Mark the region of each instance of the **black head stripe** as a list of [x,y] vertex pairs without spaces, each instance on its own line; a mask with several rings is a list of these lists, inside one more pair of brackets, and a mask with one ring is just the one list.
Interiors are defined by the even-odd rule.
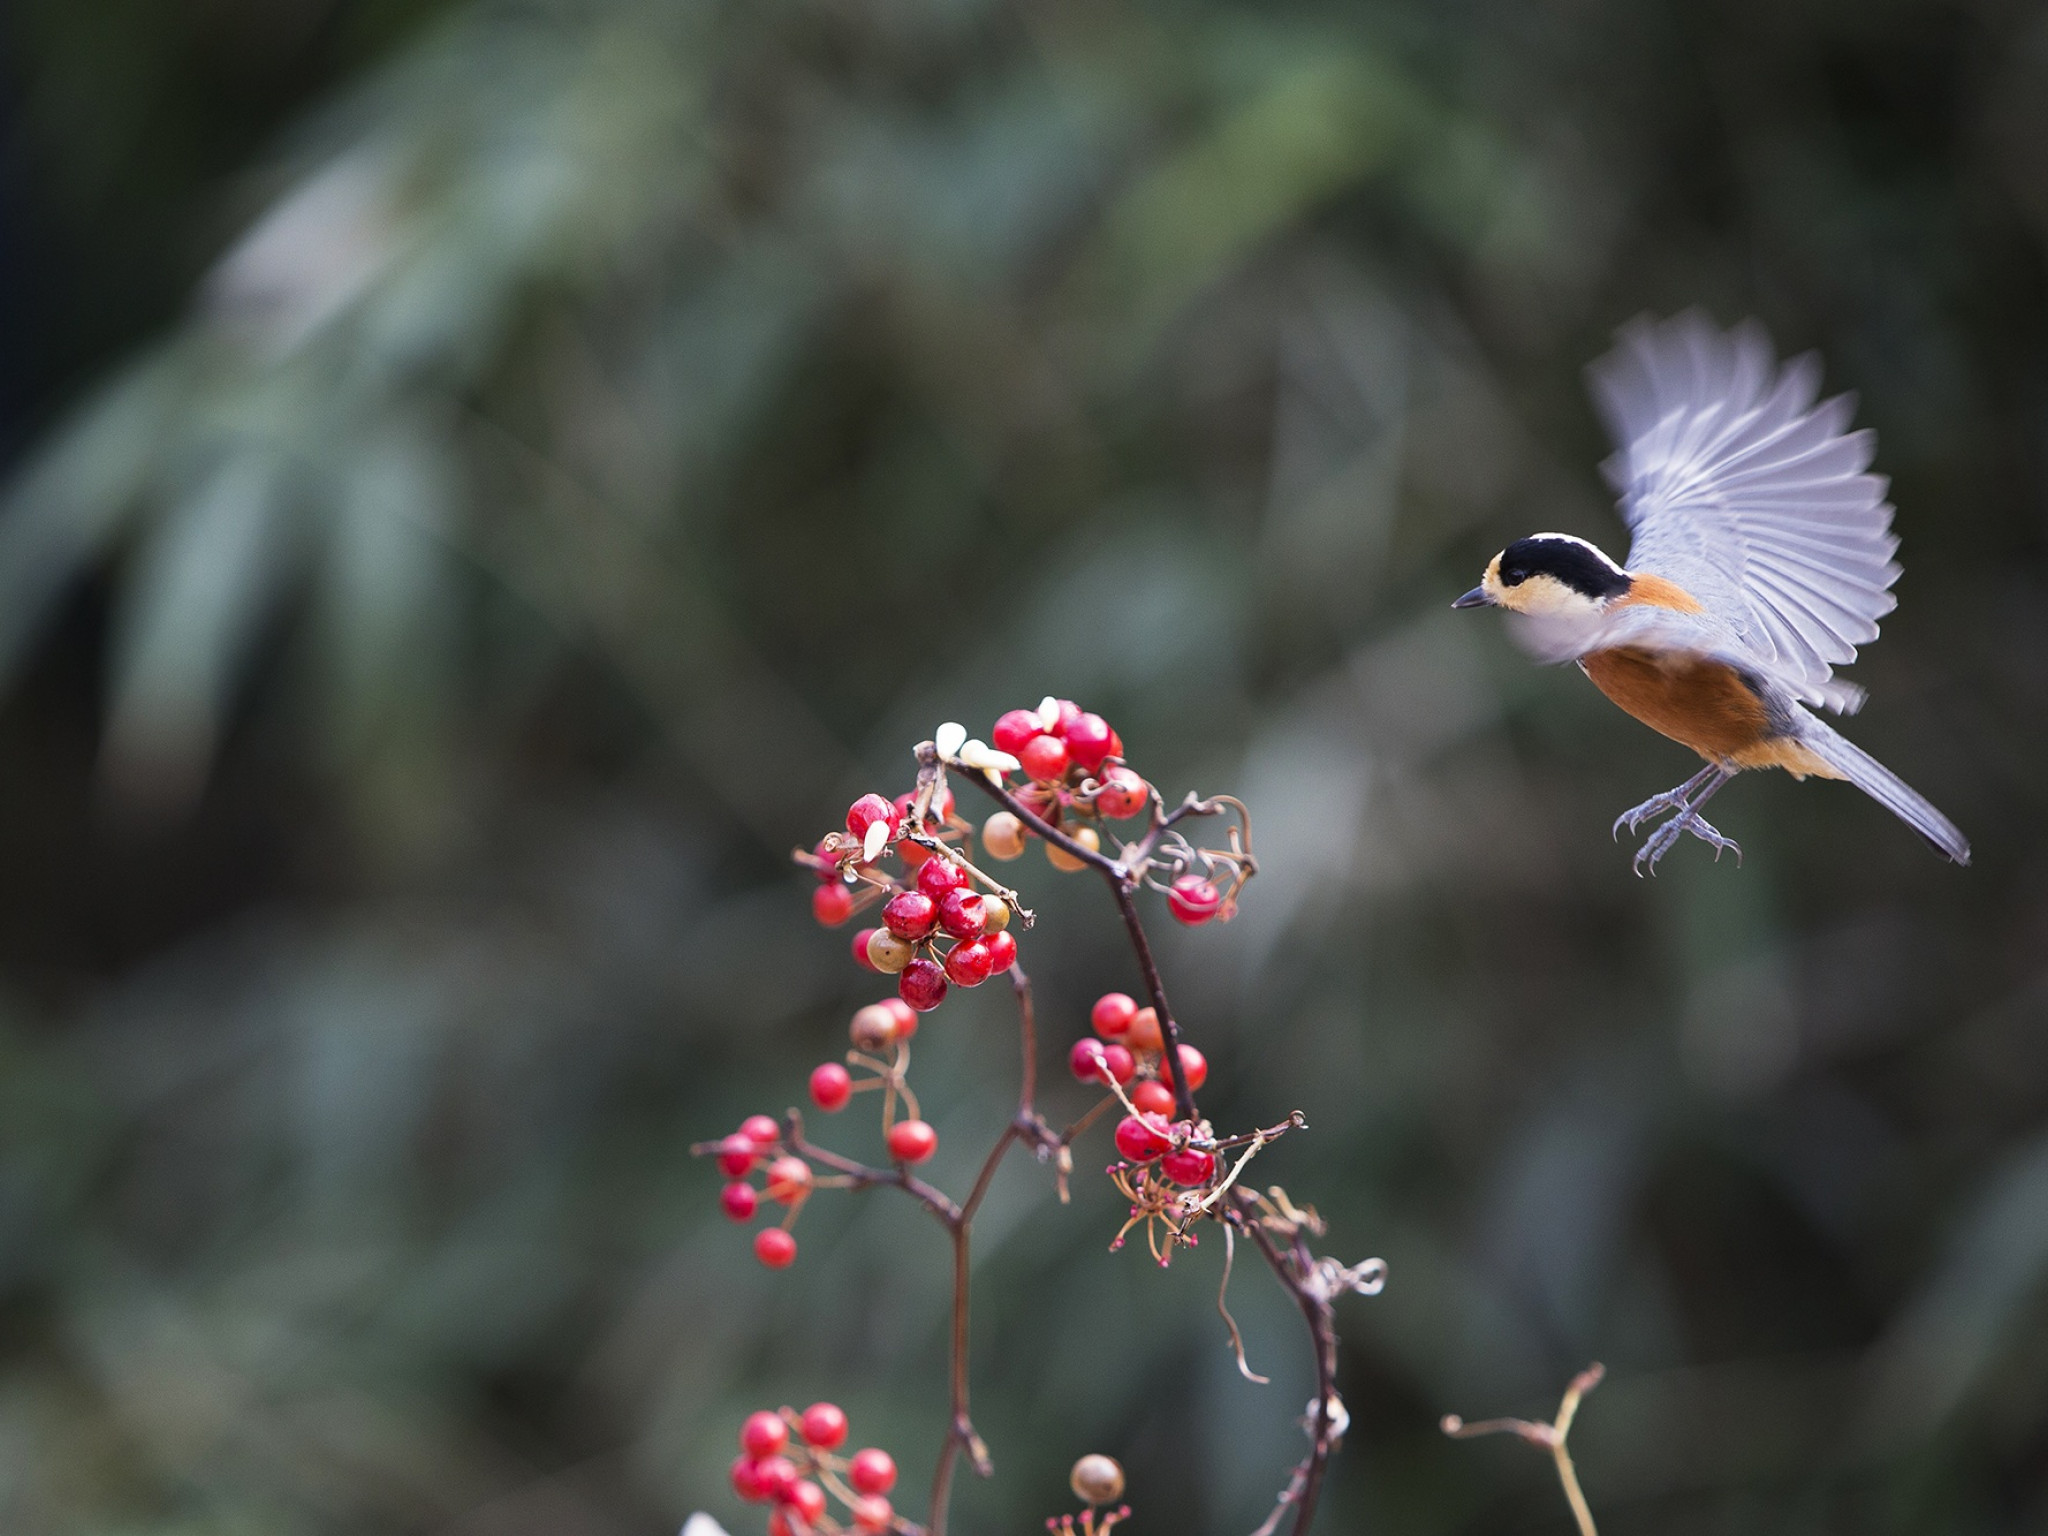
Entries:
[[1631,582],[1595,552],[1577,541],[1533,536],[1512,543],[1500,554],[1499,577],[1504,586],[1513,587],[1535,575],[1548,575],[1590,598],[1603,599],[1627,592]]

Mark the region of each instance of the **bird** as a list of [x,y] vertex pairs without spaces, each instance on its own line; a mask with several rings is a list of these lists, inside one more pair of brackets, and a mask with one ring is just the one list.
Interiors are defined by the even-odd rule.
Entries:
[[1949,861],[1967,866],[1970,846],[1953,821],[1814,712],[1854,713],[1865,691],[1833,674],[1879,633],[1878,621],[1897,605],[1890,589],[1900,574],[1887,478],[1870,473],[1876,434],[1849,430],[1855,404],[1848,394],[1817,403],[1822,369],[1812,353],[1780,365],[1767,332],[1753,319],[1724,331],[1698,310],[1660,321],[1641,316],[1620,328],[1614,349],[1588,369],[1591,391],[1617,450],[1601,467],[1632,537],[1626,566],[1574,534],[1541,532],[1508,544],[1486,565],[1481,583],[1451,606],[1506,609],[1518,640],[1541,660],[1574,661],[1601,692],[1632,717],[1697,752],[1707,765],[1684,783],[1622,813],[1612,835],[1658,822],[1634,855],[1635,873],[1649,872],[1687,833],[1741,860],[1740,846],[1706,821],[1700,811],[1739,771],[1771,768],[1853,784],[1899,818]]

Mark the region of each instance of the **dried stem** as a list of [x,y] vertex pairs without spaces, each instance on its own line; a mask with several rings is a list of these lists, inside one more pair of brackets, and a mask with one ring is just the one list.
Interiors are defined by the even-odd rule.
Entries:
[[971,1303],[971,1224],[1006,1153],[1020,1139],[1038,1140],[1047,1133],[1034,1108],[1037,1073],[1035,1015],[1029,979],[1014,963],[1009,974],[1018,1006],[1021,1058],[1018,1110],[988,1153],[969,1195],[947,1225],[953,1244],[954,1272],[949,1382],[950,1392],[948,1428],[935,1469],[928,1526],[930,1536],[944,1536],[954,1470],[960,1452],[964,1449],[979,1476],[993,1475],[993,1460],[971,1421],[969,1363]]
[[1580,1486],[1568,1445],[1568,1436],[1582,1399],[1604,1378],[1604,1367],[1597,1361],[1578,1373],[1567,1386],[1554,1420],[1548,1423],[1508,1418],[1496,1419],[1467,1424],[1457,1415],[1446,1415],[1441,1424],[1442,1431],[1453,1438],[1471,1438],[1507,1432],[1550,1452],[1561,1485],[1582,1536],[1597,1536],[1594,1520]]
[[1318,1280],[1319,1266],[1307,1243],[1305,1224],[1295,1224],[1284,1249],[1258,1215],[1258,1196],[1242,1190],[1224,1218],[1252,1241],[1283,1288],[1296,1300],[1311,1334],[1316,1374],[1316,1395],[1306,1423],[1311,1449],[1296,1469],[1259,1536],[1270,1536],[1290,1504],[1294,1509],[1293,1536],[1304,1536],[1311,1526],[1330,1458],[1350,1423],[1335,1385],[1339,1344],[1332,1295]]

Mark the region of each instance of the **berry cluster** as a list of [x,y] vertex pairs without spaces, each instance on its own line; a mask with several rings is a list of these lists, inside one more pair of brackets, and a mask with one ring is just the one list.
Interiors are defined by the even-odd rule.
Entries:
[[[1104,823],[1128,819],[1152,808],[1156,826],[1163,828],[1169,820],[1155,788],[1124,762],[1122,738],[1101,716],[1082,710],[1072,701],[1048,697],[1034,710],[1011,710],[998,719],[992,732],[993,752],[974,741],[961,744],[956,755],[963,764],[998,776],[1017,771],[1028,781],[1016,790],[1015,800],[1029,813],[1093,854],[1102,852]],[[1170,883],[1153,882],[1166,892],[1170,914],[1184,924],[1197,925],[1234,915],[1236,894],[1250,873],[1250,860],[1236,852],[1198,851],[1177,838],[1160,847],[1159,854],[1174,872]],[[1024,819],[1005,809],[990,816],[982,828],[983,847],[993,859],[1018,858],[1036,830]],[[1064,872],[1080,869],[1084,862],[1069,850],[1048,841],[1047,860]],[[1212,874],[1219,868],[1229,875],[1227,887],[1218,885]]]
[[[881,903],[881,924],[857,931],[852,944],[853,959],[867,970],[897,976],[899,998],[918,1012],[936,1008],[952,985],[973,987],[1009,969],[1018,955],[1015,938],[1009,932],[1015,896],[980,873],[959,850],[973,828],[954,814],[953,798],[940,773],[893,802],[876,793],[864,794],[847,810],[845,834],[831,833],[809,853],[796,856],[817,871],[821,882],[813,896],[813,913],[826,926],[839,926],[865,906]],[[880,862],[892,852],[901,862],[901,872],[888,871]],[[973,888],[979,879],[988,894]]]
[[[1013,709],[998,718],[992,731],[994,753],[974,753],[970,742],[960,752],[964,762],[986,755],[997,772],[1018,771],[1029,781],[1017,793],[1018,800],[1033,814],[1093,853],[1102,850],[1101,822],[1128,819],[1145,810],[1154,800],[1152,787],[1122,761],[1124,743],[1107,721],[1070,701],[1047,697],[1036,710]],[[1034,831],[1010,811],[997,811],[983,825],[983,845],[993,858],[1008,860],[1021,856]],[[1069,872],[1084,866],[1072,853],[1048,842],[1047,858],[1057,868]]]
[[[761,1264],[776,1269],[787,1267],[796,1258],[797,1244],[790,1228],[817,1183],[809,1163],[785,1147],[781,1125],[771,1116],[759,1114],[748,1117],[737,1131],[718,1142],[692,1150],[716,1156],[720,1170],[728,1180],[721,1191],[721,1206],[730,1220],[743,1223],[754,1219],[764,1199],[788,1208],[781,1225],[757,1231],[752,1245]],[[758,1170],[764,1174],[763,1186],[757,1190],[750,1177]]]
[[[1091,1009],[1090,1022],[1098,1038],[1084,1037],[1069,1050],[1069,1070],[1078,1081],[1110,1085],[1131,1107],[1133,1113],[1171,1114],[1175,1107],[1174,1092],[1164,1079],[1164,1038],[1155,1008],[1141,1007],[1129,995],[1114,991],[1099,997]],[[1183,1043],[1177,1048],[1181,1072],[1191,1093],[1199,1090],[1208,1077],[1207,1059],[1194,1047]]]
[[[898,1479],[894,1459],[881,1449],[865,1448],[845,1458],[837,1454],[849,1436],[848,1416],[834,1403],[819,1402],[798,1414],[790,1408],[756,1411],[745,1420],[740,1435],[741,1454],[731,1466],[731,1484],[742,1501],[769,1504],[768,1536],[839,1536],[842,1532],[875,1533],[912,1529],[893,1509],[886,1496]],[[844,1522],[829,1515],[828,1494],[846,1508]]]
[[[904,1168],[928,1162],[938,1149],[938,1134],[921,1116],[916,1096],[908,1084],[909,1043],[918,1031],[918,1014],[900,998],[890,997],[856,1010],[848,1029],[852,1045],[844,1062],[823,1062],[810,1075],[809,1092],[814,1105],[829,1115],[844,1110],[858,1092],[882,1091],[882,1132],[891,1161]],[[793,1227],[807,1198],[819,1188],[847,1186],[844,1175],[817,1175],[803,1154],[807,1151],[836,1167],[850,1166],[798,1140],[793,1120],[790,1132],[769,1115],[750,1116],[734,1134],[692,1150],[715,1158],[728,1180],[719,1197],[726,1215],[738,1223],[753,1220],[765,1199],[788,1208],[779,1226],[759,1230],[754,1239],[755,1256],[768,1268],[784,1268],[795,1260],[797,1248]],[[760,1189],[751,1180],[757,1171],[765,1175]]]

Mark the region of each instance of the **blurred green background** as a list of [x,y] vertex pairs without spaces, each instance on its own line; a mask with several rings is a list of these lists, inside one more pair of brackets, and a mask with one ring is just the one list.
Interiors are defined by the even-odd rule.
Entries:
[[[1216,1069],[1207,1104],[1226,1125],[1310,1116],[1258,1171],[1325,1210],[1338,1256],[1389,1260],[1387,1292],[1343,1304],[1351,1436],[1324,1527],[1418,1535],[1567,1529],[1544,1457],[1511,1442],[1444,1443],[1440,1413],[1540,1412],[1589,1358],[1612,1372],[1579,1421],[1580,1467],[1605,1533],[2048,1531],[2048,589],[2044,589],[2048,15],[2036,5],[1845,0],[802,0],[746,5],[683,0],[9,0],[0,30],[0,1179],[0,1528],[10,1533],[617,1535],[671,1530],[694,1507],[756,1531],[723,1482],[744,1410],[831,1395],[923,1485],[942,1420],[944,1249],[903,1201],[830,1196],[806,1212],[795,1269],[762,1271],[687,1145],[791,1101],[875,988],[816,927],[786,859],[866,788],[908,788],[911,742],[1056,691],[1109,714],[1150,777],[1250,800],[1264,869],[1230,928],[1161,937],[1171,990]],[[1638,883],[1608,821],[1689,772],[1686,756],[1448,603],[1509,537],[1559,527],[1623,549],[1579,372],[1630,314],[1698,304],[1822,353],[1893,475],[1906,572],[1852,734],[1963,823],[1979,862],[1958,872],[1848,789],[1758,776],[1718,802],[1743,868],[1687,845]],[[1238,1378],[1211,1308],[1219,1256],[1104,1252],[1121,1214],[1095,1142],[1068,1208],[1022,1163],[996,1185],[979,1248],[978,1409],[1000,1476],[962,1489],[960,1530],[1035,1530],[1082,1450],[1124,1458],[1142,1533],[1249,1530],[1297,1456],[1307,1350],[1284,1299],[1247,1266],[1234,1293],[1263,1389]],[[1100,989],[1134,982],[1102,891],[1031,859],[1021,868],[1050,1060]],[[1006,1113],[1012,1024],[993,987],[933,1017],[918,1055],[950,1182]]]

